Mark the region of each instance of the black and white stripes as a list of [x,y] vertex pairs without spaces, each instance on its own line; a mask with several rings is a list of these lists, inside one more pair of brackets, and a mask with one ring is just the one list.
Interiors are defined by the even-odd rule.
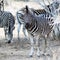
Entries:
[[8,38],[5,38],[9,41],[7,42],[10,43],[12,39],[13,35],[13,30],[15,29],[14,24],[15,26],[15,19],[13,15],[12,14],[12,13],[5,11],[1,11],[4,13],[0,15],[0,27],[4,28],[5,32],[5,37],[8,36]]
[[28,31],[30,31],[30,34],[34,35],[38,30],[38,26],[37,21],[35,21],[31,24],[34,24],[32,25],[28,28]]

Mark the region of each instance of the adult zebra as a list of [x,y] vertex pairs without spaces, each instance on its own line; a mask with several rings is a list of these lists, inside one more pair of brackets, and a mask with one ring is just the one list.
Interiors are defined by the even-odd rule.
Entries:
[[13,31],[15,27],[14,28],[15,20],[15,19],[13,15],[12,14],[12,13],[5,11],[0,11],[0,27],[3,28],[4,28],[5,34],[5,36],[8,41],[8,43],[11,43],[11,41],[13,37]]
[[[23,12],[21,12],[20,10],[19,11],[17,11],[16,16],[17,16],[17,22],[18,22],[18,29],[17,29],[17,32],[18,32],[18,39],[19,39],[19,34],[21,27],[23,25],[23,31],[25,36],[27,37],[28,33],[27,33],[27,30],[25,29],[23,20],[21,19],[21,16],[22,16]],[[32,11],[33,11],[34,14],[43,16],[43,17],[51,17],[51,14],[49,14],[45,9],[38,9],[38,10],[35,10],[35,9],[31,8]],[[50,5],[46,5],[50,12],[55,12],[56,11],[56,13],[59,6],[59,2],[56,1],[53,1],[53,3],[51,3]],[[22,8],[23,11],[25,8]],[[56,10],[54,11],[55,8]],[[51,8],[53,8],[51,9]],[[44,8],[45,8],[45,7]],[[22,14],[21,13],[22,13]]]
[[[33,11],[26,6],[26,8],[20,10],[21,13],[19,13],[20,15],[19,18],[22,19],[23,22],[24,22],[24,25],[25,27],[28,30],[28,34],[29,34],[30,40],[31,41],[31,51],[29,55],[32,56],[34,52],[34,41],[33,41],[33,38],[35,35],[39,35],[36,37],[38,41],[38,37],[41,37],[42,36],[45,39],[45,44],[46,44],[46,37],[47,37],[47,35],[49,35],[50,32],[50,33],[53,27],[52,23],[53,24],[53,20],[56,20],[54,19],[57,16],[57,12],[56,12],[59,7],[59,2],[58,2],[56,0],[57,4],[54,2],[54,4],[53,5],[49,5],[50,7],[47,7],[45,8],[45,13],[42,13],[43,14],[37,15],[35,13],[34,11]],[[39,45],[38,45],[38,51],[37,51],[37,55],[40,56],[40,52],[39,52]],[[53,7],[53,9],[50,8]],[[46,8],[48,8],[47,10]],[[55,5],[53,6],[53,5]],[[45,5],[46,6],[46,5]],[[53,18],[52,17],[53,17]]]
[[[46,39],[49,35],[52,30],[53,26],[53,21],[54,19],[53,20],[50,16],[50,18],[46,18],[42,16],[36,16],[26,5],[26,10],[25,14],[23,10],[22,10],[24,14],[21,14],[24,16],[21,17],[23,20],[25,24],[25,28],[27,29],[31,43],[31,51],[29,55],[30,56],[32,56],[34,52],[34,43],[33,39],[35,36],[36,39],[37,45],[38,43],[37,48],[38,46],[37,51],[37,56],[40,56],[40,51],[39,42],[39,38],[41,38],[41,37],[45,39],[45,49],[46,47],[46,43],[47,45],[46,40]],[[54,18],[54,16],[52,17]]]
[[[28,8],[28,6],[25,7],[25,8],[23,8],[19,12],[20,15],[19,15],[19,18],[24,22],[24,25],[26,29],[27,29],[30,39],[31,42],[31,51],[30,53],[29,56],[33,56],[33,53],[34,53],[34,41],[33,41],[33,38],[35,36],[35,34],[39,35],[39,36],[36,37],[37,38],[37,42],[40,43],[38,42],[38,37],[44,36],[42,38],[44,38],[45,39],[45,44],[46,44],[46,38],[45,37],[47,37],[47,35],[49,35],[50,32],[50,33],[53,27],[53,26],[50,25],[53,24],[53,20],[55,20],[54,18],[56,18],[56,16],[58,15],[57,12],[58,12],[57,9],[59,8],[60,3],[58,1],[55,1],[51,4],[48,6],[45,5],[45,7],[43,11],[45,12],[41,13],[41,10],[40,10],[40,15],[39,12],[36,12],[34,9],[30,9],[30,8]],[[39,44],[38,44],[38,51],[37,51],[37,56],[40,56]],[[40,35],[39,33],[41,33]],[[55,30],[54,31],[56,32]],[[53,33],[54,34],[54,32]],[[47,34],[47,33],[49,33]],[[57,27],[57,26],[56,26]],[[58,31],[58,30],[57,30]],[[50,31],[50,32],[49,31]],[[57,35],[56,35],[57,36]]]
[[12,13],[5,11],[4,10],[4,0],[1,0],[0,3],[0,27],[3,28],[4,28],[5,34],[5,38],[8,39],[8,43],[10,43],[12,39],[13,35],[14,26],[15,22],[15,19],[13,15],[12,14]]

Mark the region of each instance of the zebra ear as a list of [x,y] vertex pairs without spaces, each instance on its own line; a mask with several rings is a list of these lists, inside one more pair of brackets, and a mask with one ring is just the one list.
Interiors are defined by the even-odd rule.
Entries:
[[26,13],[30,12],[29,11],[27,4],[26,7]]

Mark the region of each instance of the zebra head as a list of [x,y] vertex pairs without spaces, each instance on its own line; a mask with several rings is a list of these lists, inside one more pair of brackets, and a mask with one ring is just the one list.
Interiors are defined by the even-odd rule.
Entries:
[[[33,11],[30,11],[32,10],[27,7],[29,6],[26,6],[25,9],[20,10],[25,14],[21,14],[21,17],[25,24],[25,26],[27,29],[31,27],[32,26],[34,22],[34,18],[32,17],[36,14],[33,14]],[[32,22],[33,22],[33,23],[32,24]]]
[[60,4],[60,2],[56,0],[57,1],[53,1],[50,6],[56,9],[58,9]]
[[24,23],[24,22],[23,18],[22,18],[25,12],[27,12],[25,7],[21,8],[19,11],[18,10],[16,14],[18,22],[20,23]]

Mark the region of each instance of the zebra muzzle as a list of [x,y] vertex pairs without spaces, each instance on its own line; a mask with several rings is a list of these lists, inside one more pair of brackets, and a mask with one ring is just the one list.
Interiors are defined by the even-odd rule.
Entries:
[[30,26],[30,24],[28,23],[25,24],[26,29],[28,29]]

